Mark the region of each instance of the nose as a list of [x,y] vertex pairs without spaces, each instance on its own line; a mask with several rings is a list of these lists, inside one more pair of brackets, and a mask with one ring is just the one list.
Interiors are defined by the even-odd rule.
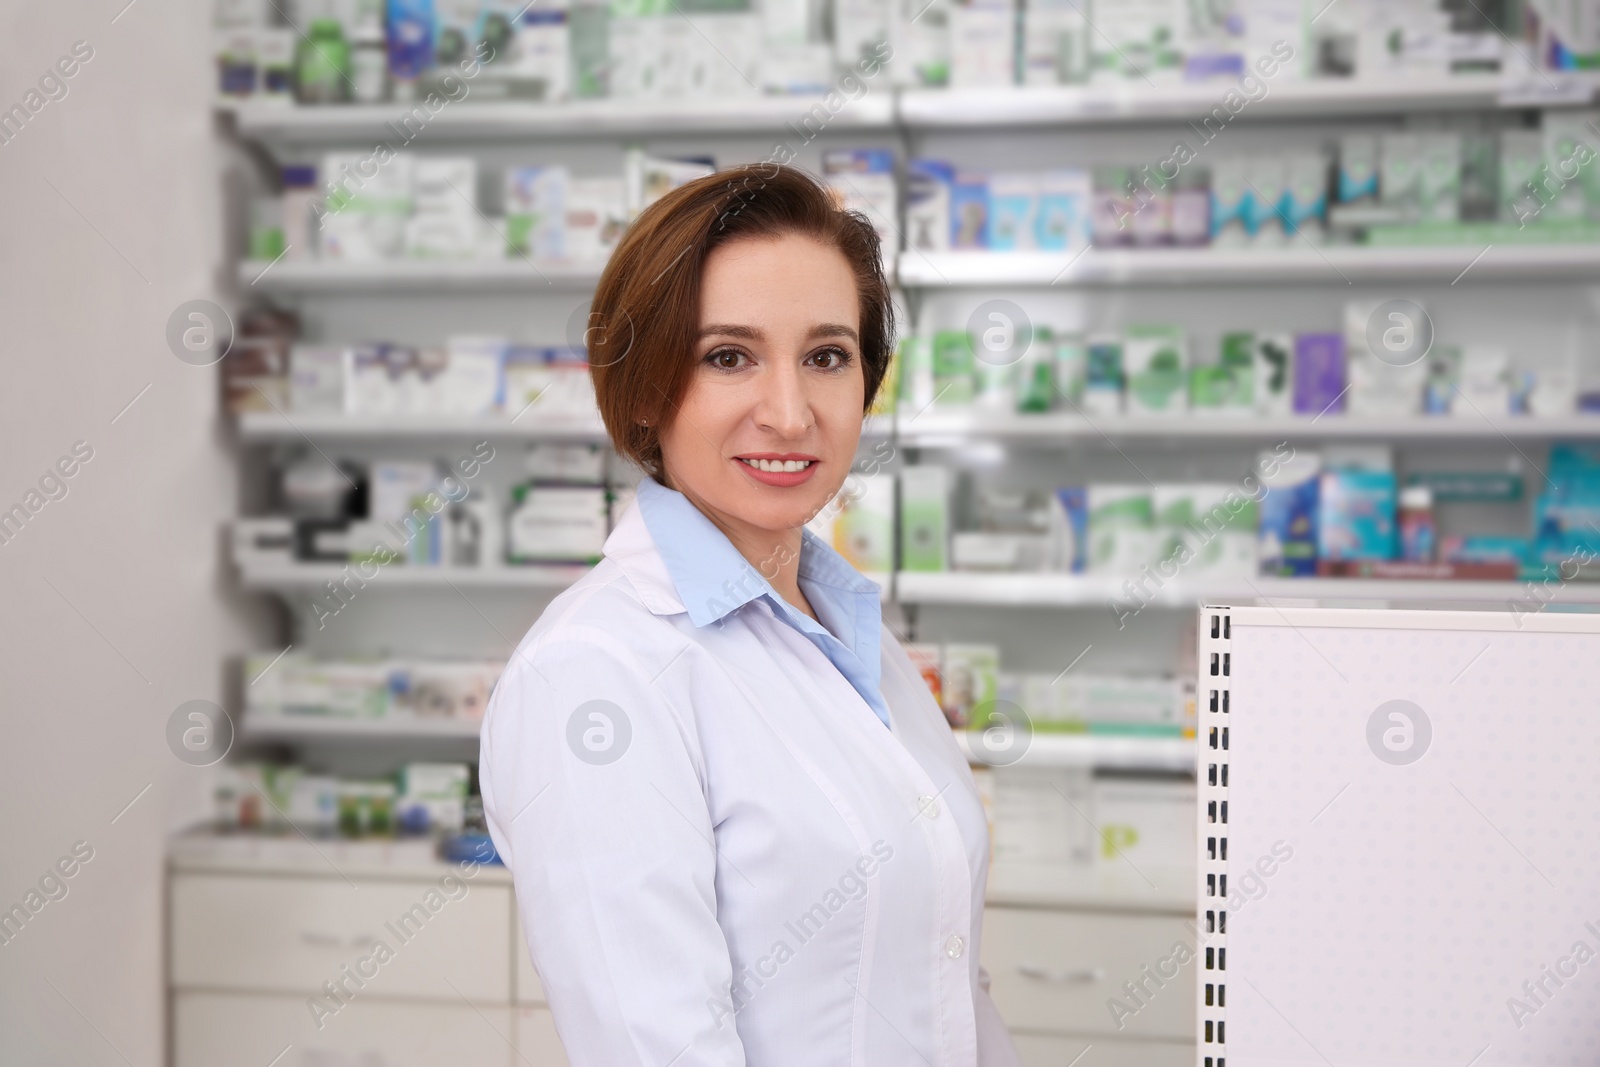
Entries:
[[780,360],[771,366],[770,372],[761,377],[761,395],[753,417],[761,428],[785,439],[801,439],[810,431],[814,422],[807,386],[798,360]]

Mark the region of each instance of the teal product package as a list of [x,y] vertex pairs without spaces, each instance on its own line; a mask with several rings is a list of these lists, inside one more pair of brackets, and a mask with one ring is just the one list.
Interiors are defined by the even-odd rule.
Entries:
[[1440,555],[1442,560],[1449,563],[1501,563],[1510,562],[1525,567],[1534,554],[1532,542],[1526,538],[1489,535],[1455,535],[1442,538],[1440,544]]
[[1288,160],[1286,185],[1279,209],[1285,231],[1292,234],[1310,230],[1313,236],[1327,218],[1328,161],[1318,151],[1293,154]]
[[1397,519],[1398,485],[1393,471],[1339,469],[1324,471],[1320,480],[1318,510],[1318,557],[1330,560],[1390,560],[1397,557]]
[[1237,158],[1219,160],[1212,168],[1211,205],[1211,238],[1213,244],[1237,244],[1255,236],[1258,213],[1255,208],[1255,195],[1249,179],[1246,159]]
[[1563,565],[1569,579],[1575,571],[1584,570],[1592,573],[1600,560],[1600,445],[1557,444],[1551,448],[1547,489],[1536,499],[1534,514],[1534,543],[1536,562]]
[[1339,202],[1345,204],[1377,200],[1379,192],[1378,143],[1376,136],[1369,134],[1351,134],[1340,139],[1336,189]]

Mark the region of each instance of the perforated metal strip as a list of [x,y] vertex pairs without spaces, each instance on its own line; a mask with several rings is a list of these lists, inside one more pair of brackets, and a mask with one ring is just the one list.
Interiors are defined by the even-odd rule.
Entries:
[[1231,609],[1222,605],[1202,607],[1199,628],[1199,683],[1197,691],[1198,879],[1199,927],[1203,937],[1197,984],[1197,1067],[1226,1067],[1226,926],[1230,707],[1232,667],[1231,644]]

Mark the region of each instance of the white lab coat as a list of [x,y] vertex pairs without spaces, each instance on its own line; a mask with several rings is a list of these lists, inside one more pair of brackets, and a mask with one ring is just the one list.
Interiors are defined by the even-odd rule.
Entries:
[[1021,1067],[978,964],[989,845],[986,820],[969,768],[925,683],[887,627],[881,632],[882,692],[892,716],[889,730],[822,652],[758,599],[703,627],[693,625],[636,505],[607,540],[604,561],[551,605],[518,647],[493,694],[482,728],[481,787],[491,836],[511,871],[530,950],[572,1067]]

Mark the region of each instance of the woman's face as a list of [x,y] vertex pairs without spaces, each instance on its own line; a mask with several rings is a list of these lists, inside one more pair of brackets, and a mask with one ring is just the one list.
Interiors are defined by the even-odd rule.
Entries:
[[716,247],[705,260],[698,336],[690,387],[660,437],[667,484],[685,494],[724,529],[779,532],[799,528],[826,505],[841,487],[854,459],[862,426],[864,392],[858,300],[853,273],[842,253],[804,235],[787,235],[773,239],[744,239]]

